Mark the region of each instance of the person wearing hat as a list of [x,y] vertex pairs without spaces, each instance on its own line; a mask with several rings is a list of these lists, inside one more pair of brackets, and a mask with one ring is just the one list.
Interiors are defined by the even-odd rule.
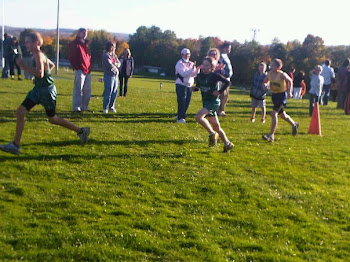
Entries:
[[189,106],[191,98],[192,92],[191,94],[190,88],[194,83],[194,79],[197,75],[198,71],[195,63],[189,60],[191,54],[189,48],[183,48],[181,51],[182,58],[178,61],[175,67],[176,81],[175,80],[177,99],[178,106],[177,119],[177,123],[186,123],[186,112]]
[[75,73],[74,85],[73,92],[73,112],[79,112],[88,111],[88,105],[90,100],[91,94],[91,56],[88,44],[90,42],[86,40],[87,34],[87,29],[83,28],[78,29],[76,38],[69,45],[69,60]]

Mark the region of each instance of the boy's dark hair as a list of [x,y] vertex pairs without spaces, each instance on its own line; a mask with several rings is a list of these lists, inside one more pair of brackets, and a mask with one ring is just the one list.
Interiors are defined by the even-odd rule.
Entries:
[[325,59],[325,65],[328,66],[329,66],[331,62],[328,58],[326,61]]
[[222,49],[227,48],[232,45],[228,42],[224,42],[222,45],[221,49],[222,47]]
[[112,41],[107,41],[105,45],[105,51],[108,52],[109,52],[111,47],[115,45],[114,44]]
[[35,42],[38,41],[40,47],[41,47],[43,43],[43,39],[40,33],[36,32],[30,32],[32,33],[28,33],[24,36],[30,38],[31,40],[31,42]]

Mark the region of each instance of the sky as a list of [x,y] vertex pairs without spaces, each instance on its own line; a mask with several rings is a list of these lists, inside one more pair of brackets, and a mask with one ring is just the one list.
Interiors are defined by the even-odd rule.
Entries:
[[104,30],[111,32],[134,34],[139,26],[158,26],[162,31],[169,30],[174,31],[178,38],[218,37],[222,40],[243,42],[252,40],[256,31],[255,40],[262,44],[271,44],[276,37],[283,43],[295,40],[302,42],[308,34],[321,37],[326,45],[350,45],[350,34],[347,29],[349,14],[350,0],[344,0],[294,0],[290,1],[276,0],[266,0],[262,1],[252,0],[218,0],[133,0],[125,1],[117,0],[0,0],[2,9],[0,24],[4,22],[5,26],[32,28],[55,29],[57,25],[57,11],[58,1],[60,5],[59,24],[61,28],[77,29],[81,27],[96,30]]

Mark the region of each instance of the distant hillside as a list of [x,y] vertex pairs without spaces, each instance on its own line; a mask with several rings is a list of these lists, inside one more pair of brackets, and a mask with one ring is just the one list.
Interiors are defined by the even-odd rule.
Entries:
[[[5,26],[5,33],[7,33],[14,36],[19,37],[20,33],[27,28],[19,27],[15,27]],[[33,28],[29,28],[41,33],[42,34],[49,35],[53,36],[56,35],[56,29],[49,29]],[[76,30],[77,29],[72,29],[60,28],[60,37],[68,37],[72,35]],[[123,33],[110,32],[118,39],[124,41],[128,41],[129,37],[129,34]]]

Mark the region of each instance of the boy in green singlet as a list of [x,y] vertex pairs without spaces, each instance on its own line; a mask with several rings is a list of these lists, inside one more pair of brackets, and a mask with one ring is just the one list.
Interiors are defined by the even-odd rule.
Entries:
[[34,76],[34,87],[27,95],[25,99],[16,111],[17,120],[16,125],[16,131],[14,141],[5,145],[0,145],[0,149],[3,151],[18,155],[20,154],[20,144],[22,133],[24,129],[25,119],[26,114],[36,105],[40,103],[44,107],[50,123],[64,127],[69,129],[75,131],[80,138],[82,145],[87,143],[90,131],[89,127],[80,128],[67,120],[56,115],[56,89],[53,78],[51,76],[51,71],[54,67],[53,62],[48,59],[45,54],[40,50],[43,43],[43,39],[39,33],[35,32],[36,33],[30,33],[25,36],[25,44],[27,49],[33,53],[34,67],[27,67],[22,59],[17,59],[17,63],[21,68]]

